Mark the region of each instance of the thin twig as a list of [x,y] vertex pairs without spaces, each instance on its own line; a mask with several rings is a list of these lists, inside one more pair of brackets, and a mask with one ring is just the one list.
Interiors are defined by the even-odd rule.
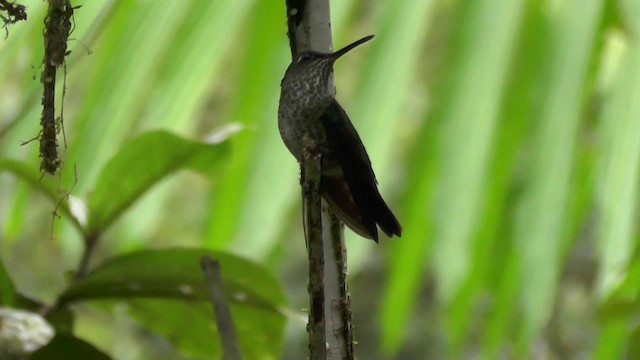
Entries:
[[52,213],[52,217],[50,229],[50,238],[54,240],[54,232],[55,222],[60,216],[58,211],[62,207],[64,202],[69,200],[71,194],[78,182],[78,176],[77,167],[74,162],[74,182],[71,188],[67,192],[62,186],[62,174],[58,172],[58,192],[59,196],[56,202],[55,207]]
[[211,303],[213,304],[216,320],[216,322],[222,345],[223,355],[223,360],[238,360],[242,359],[241,353],[239,348],[236,330],[231,313],[225,291],[220,269],[220,265],[218,261],[207,256],[201,258],[201,265],[207,281],[209,288]]

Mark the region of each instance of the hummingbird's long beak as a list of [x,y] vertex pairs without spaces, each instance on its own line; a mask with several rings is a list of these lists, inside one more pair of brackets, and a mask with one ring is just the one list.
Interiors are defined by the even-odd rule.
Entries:
[[348,45],[341,49],[331,54],[331,57],[333,61],[337,60],[340,57],[356,47],[374,38],[374,35],[369,35],[352,43],[352,44]]

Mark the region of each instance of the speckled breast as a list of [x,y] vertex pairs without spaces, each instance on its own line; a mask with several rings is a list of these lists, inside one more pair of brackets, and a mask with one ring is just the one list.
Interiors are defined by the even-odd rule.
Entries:
[[320,118],[328,106],[332,98],[331,96],[314,91],[313,89],[318,87],[308,83],[300,82],[291,83],[289,84],[285,81],[282,85],[282,91],[279,104],[278,117],[278,125],[281,136],[285,144],[294,157],[300,162],[302,158],[302,141],[304,134],[309,134],[310,137],[315,140],[321,152],[324,152],[323,148],[326,141],[326,132],[320,120]]

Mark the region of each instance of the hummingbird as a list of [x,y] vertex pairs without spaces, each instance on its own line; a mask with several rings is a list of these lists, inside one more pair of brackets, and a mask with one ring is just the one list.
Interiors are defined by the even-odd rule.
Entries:
[[342,221],[352,230],[361,236],[378,242],[378,227],[388,236],[401,236],[402,229],[400,223],[384,201],[377,188],[377,181],[368,155],[358,133],[344,110],[335,98],[335,88],[332,81],[333,65],[337,59],[356,47],[374,38],[371,34],[333,53],[324,53],[313,51],[303,51],[296,56],[288,67],[282,80],[278,114],[278,127],[283,141],[290,152],[300,164],[303,160],[303,137],[306,133],[316,144],[316,150],[322,154],[320,187],[321,195]]

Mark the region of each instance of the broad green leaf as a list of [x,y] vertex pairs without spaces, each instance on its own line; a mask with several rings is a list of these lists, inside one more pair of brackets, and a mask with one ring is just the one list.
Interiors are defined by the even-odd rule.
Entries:
[[599,231],[599,263],[601,267],[599,290],[601,296],[606,296],[617,284],[619,280],[626,273],[630,257],[637,246],[637,206],[640,163],[640,140],[637,136],[640,132],[640,48],[640,42],[632,41],[625,47],[623,40],[618,37],[610,37],[610,42],[611,54],[609,62],[620,61],[616,70],[612,86],[610,99],[606,102],[602,116],[602,144],[599,167],[600,173],[600,182],[597,191],[601,216]]
[[553,31],[551,35],[554,39],[549,68],[550,79],[543,103],[540,108],[536,127],[532,133],[533,144],[530,168],[522,198],[517,210],[518,215],[514,232],[522,257],[522,287],[521,299],[524,310],[519,352],[521,356],[529,353],[531,345],[548,320],[552,312],[557,281],[562,263],[561,250],[565,247],[564,243],[571,192],[571,180],[580,114],[583,107],[583,96],[588,74],[590,60],[593,55],[597,27],[601,20],[602,0],[579,1],[573,0],[558,4],[553,17]]
[[239,304],[277,313],[285,303],[285,297],[280,284],[266,269],[241,258],[222,252],[215,252],[199,249],[175,248],[171,249],[139,251],[114,258],[94,270],[81,280],[74,284],[60,296],[60,305],[72,302],[105,298],[169,298],[187,300],[208,300],[208,291],[204,276],[200,267],[200,259],[206,255],[211,256],[220,262],[225,288],[231,301]]
[[[49,324],[55,328],[56,333],[66,333],[70,334],[73,333],[74,327],[74,321],[75,319],[74,314],[71,309],[67,307],[68,308],[58,309],[50,313],[46,317],[46,319]],[[42,309],[41,306],[38,310]]]
[[637,36],[640,35],[640,19],[638,18],[638,14],[640,11],[640,0],[618,0],[617,2],[619,5],[624,16],[625,25],[627,25],[631,28],[632,32],[632,36],[637,39]]
[[[417,306],[418,294],[425,281],[425,272],[429,267],[430,255],[433,248],[433,220],[425,214],[425,205],[431,203],[434,196],[435,166],[417,166],[412,169],[409,183],[407,187],[407,199],[414,199],[405,202],[403,222],[404,229],[401,241],[388,244],[390,256],[389,274],[383,297],[380,321],[383,340],[381,344],[382,351],[391,354],[399,350],[405,339],[406,329]],[[425,164],[434,164],[436,160],[434,155],[435,131],[434,122],[427,123],[421,132],[423,140],[413,154],[416,163],[423,160]]]
[[51,341],[50,343],[38,350],[29,357],[29,359],[36,360],[85,360],[89,359],[94,360],[109,360],[111,358],[90,344],[72,335],[63,333],[58,333]]
[[[603,87],[611,83],[607,88],[609,96],[605,104],[601,128],[602,148],[599,165],[600,175],[597,191],[600,208],[600,221],[598,243],[600,272],[597,295],[606,299],[601,309],[601,329],[595,359],[635,358],[632,353],[637,350],[637,343],[630,334],[633,323],[631,319],[637,318],[640,304],[640,263],[637,258],[632,258],[633,251],[638,249],[637,201],[638,197],[638,165],[640,158],[640,145],[637,134],[640,129],[640,107],[638,101],[640,94],[640,45],[636,32],[626,37],[624,33],[615,32],[608,35],[606,56],[603,60],[602,81]],[[633,26],[638,24],[636,16],[627,18]],[[625,1],[627,6],[633,5],[631,1]],[[635,1],[636,9],[640,2]]]
[[626,345],[628,334],[629,322],[629,318],[611,317],[604,320],[601,324],[600,338],[593,358],[597,360],[624,359],[632,359],[631,357],[625,356],[626,348],[625,343]]
[[224,145],[210,144],[185,139],[163,131],[154,131],[142,135],[127,144],[110,160],[102,171],[91,195],[89,206],[88,233],[93,233],[102,231],[107,227],[133,203],[155,184],[177,170],[190,168],[205,172],[204,163],[209,166],[209,174],[217,169],[217,165],[226,153]]
[[[459,56],[456,66],[452,68],[449,97],[443,100],[441,113],[443,126],[439,147],[441,170],[437,188],[438,195],[433,214],[435,221],[435,238],[434,253],[439,255],[434,259],[440,291],[439,295],[446,304],[448,329],[451,337],[451,349],[457,358],[469,333],[469,325],[473,320],[472,314],[488,268],[486,261],[490,253],[492,236],[482,236],[483,225],[490,225],[490,221],[484,222],[482,216],[491,214],[490,206],[499,206],[499,195],[491,186],[500,179],[494,176],[492,162],[500,134],[501,107],[505,96],[510,62],[517,48],[517,30],[521,25],[525,1],[510,1],[497,8],[492,0],[485,0],[462,5],[462,33],[458,35],[455,56]],[[472,46],[481,43],[485,46]]]
[[628,337],[629,341],[629,345],[628,356],[629,359],[636,359],[640,358],[640,325],[635,323],[631,326],[630,336]]
[[[220,1],[195,0],[187,2],[180,2],[178,6],[181,18],[175,31],[167,31],[165,55],[153,62],[159,64],[159,70],[155,79],[157,86],[150,88],[150,96],[142,121],[145,128],[163,127],[181,133],[195,128],[194,118],[200,116],[201,107],[210,99],[210,86],[221,78],[225,82],[228,69],[225,63],[227,49],[237,50],[242,42],[236,42],[232,36],[212,36],[212,34],[232,34],[242,27],[243,21],[251,12],[254,0]],[[217,112],[209,121],[219,124],[224,120]],[[270,24],[262,24],[263,32]],[[171,17],[175,17],[176,8],[172,12]],[[254,104],[249,101],[244,101],[245,105]],[[247,42],[252,46],[259,46],[252,42]],[[152,4],[146,6],[156,7]]]
[[[514,35],[519,27],[524,1],[512,1],[497,9],[491,0],[485,0],[466,6],[463,18],[465,31],[460,40],[460,61],[454,75],[458,82],[454,84],[442,115],[444,126],[441,140],[442,172],[439,183],[439,195],[436,213],[436,250],[440,255],[435,260],[440,275],[441,295],[445,301],[450,301],[468,273],[473,244],[473,236],[478,226],[478,213],[486,199],[486,188],[490,182],[490,176],[487,172],[494,147],[496,129],[509,62],[515,47]],[[468,46],[482,42],[485,46]],[[484,71],[477,71],[482,66]]]
[[520,258],[516,248],[508,253],[503,269],[500,274],[501,278],[496,281],[499,287],[495,292],[495,302],[492,314],[490,314],[485,331],[484,338],[485,344],[483,350],[483,358],[488,359],[493,359],[497,357],[504,344],[511,341],[515,338],[510,331],[512,324],[519,314],[518,309],[520,287],[521,271]]
[[[361,49],[362,63],[358,65],[360,71],[352,106],[345,103],[346,109],[359,132],[372,159],[374,169],[383,189],[387,188],[399,168],[391,165],[403,140],[398,134],[415,126],[408,121],[407,101],[410,97],[411,87],[416,85],[414,75],[420,65],[419,56],[421,45],[429,33],[435,1],[405,0],[384,3],[382,15],[375,31],[377,36],[372,43]],[[404,342],[408,322],[415,308],[417,296],[423,283],[430,242],[427,236],[432,224],[424,215],[431,199],[432,168],[426,165],[432,152],[416,156],[409,187],[411,199],[404,208],[404,213],[396,212],[404,228],[403,239],[388,244],[391,252],[391,268],[378,321],[381,335],[380,349],[388,354],[396,352]],[[371,255],[373,247],[347,230],[345,235],[349,246],[349,265],[352,272],[358,271]],[[340,89],[349,83],[349,73],[344,71],[343,63],[339,62],[336,67],[336,82],[338,86],[338,100],[344,99]],[[335,42],[335,48],[354,40],[354,33],[344,31],[345,37]],[[420,150],[430,146],[427,139],[420,140]],[[388,201],[390,194],[382,190]],[[431,136],[421,131],[420,135]]]
[[141,251],[116,258],[97,268],[62,294],[59,306],[64,306],[72,302],[111,299],[125,300],[130,307],[131,314],[145,326],[168,339],[185,355],[203,359],[216,358],[220,350],[212,306],[209,302],[208,289],[200,265],[200,259],[204,256],[211,256],[220,262],[222,274],[243,351],[247,359],[276,359],[281,352],[285,319],[280,310],[286,303],[284,292],[280,284],[269,272],[255,264],[229,254],[198,249],[176,249]]
[[631,318],[634,313],[640,313],[640,260],[635,260],[627,271],[627,275],[617,288],[613,290],[602,306],[601,309],[602,318],[620,317],[625,318]]
[[[163,299],[138,299],[128,301],[130,308],[129,313],[145,327],[169,340],[181,354],[193,359],[220,359],[221,345],[212,307],[210,303],[202,301],[190,301],[182,302]],[[275,313],[236,304],[232,304],[231,308],[233,320],[236,328],[241,351],[245,359],[276,359],[281,358],[285,322],[283,317]]]
[[517,47],[514,51],[514,57],[510,77],[506,85],[500,124],[496,130],[496,144],[492,159],[493,167],[490,171],[491,178],[481,224],[473,267],[470,277],[478,273],[484,274],[474,280],[484,282],[485,288],[479,290],[476,298],[485,295],[488,289],[494,300],[487,317],[487,324],[484,333],[484,358],[490,359],[497,357],[503,346],[514,338],[510,326],[518,316],[518,299],[521,288],[521,255],[512,234],[515,215],[513,207],[521,186],[514,177],[522,166],[521,149],[527,147],[532,126],[536,124],[538,117],[536,110],[539,106],[536,90],[547,80],[546,76],[545,59],[549,52],[548,23],[544,13],[542,4],[529,3],[523,18],[522,28],[516,40]]
[[[397,176],[400,172],[397,150],[401,149],[407,134],[412,134],[416,124],[410,121],[409,100],[414,95],[410,90],[417,84],[415,74],[421,63],[419,56],[421,48],[429,34],[433,11],[437,8],[435,0],[403,0],[390,2],[380,2],[381,15],[375,29],[369,31],[376,33],[376,38],[370,43],[336,63],[335,79],[337,90],[337,98],[345,108],[359,133],[371,159],[373,168],[380,183],[381,192],[390,203],[392,194],[386,190],[392,182],[405,180]],[[351,271],[358,271],[367,259],[371,257],[370,253],[374,248],[350,231],[345,231],[346,242],[350,244],[349,261]],[[350,76],[350,70],[344,70],[348,61],[355,60],[360,55],[363,61],[355,66],[359,70],[357,82],[355,76]],[[334,41],[334,45],[336,49],[354,40],[356,32],[351,31],[346,39]],[[348,99],[343,94],[353,90],[353,103],[349,104]],[[356,33],[366,35],[369,30],[363,30]],[[423,211],[428,205],[422,200]],[[417,166],[423,166],[423,162],[418,162]],[[397,215],[402,219],[402,215],[396,211]],[[350,87],[351,83],[357,84]]]
[[17,295],[13,283],[2,262],[0,258],[0,306],[11,307],[15,305]]

